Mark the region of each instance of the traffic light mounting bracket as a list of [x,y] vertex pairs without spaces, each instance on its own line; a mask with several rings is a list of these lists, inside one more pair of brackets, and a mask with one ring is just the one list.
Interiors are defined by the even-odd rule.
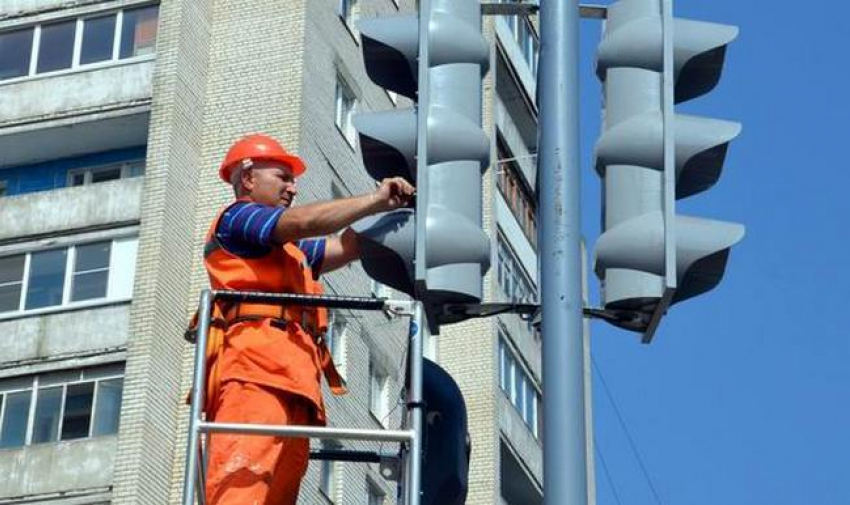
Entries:
[[[450,304],[445,307],[446,313],[466,319],[487,318],[503,314],[514,314],[530,317],[534,322],[534,326],[539,326],[541,304],[531,304],[504,302],[497,303],[465,304]],[[651,313],[639,311],[610,309],[589,307],[583,307],[582,311],[584,316],[591,319],[598,319],[613,323],[626,328],[630,327],[637,331],[646,328],[651,328],[645,332],[651,336],[654,332],[664,313],[659,311]],[[669,296],[672,300],[672,290]],[[645,339],[644,344],[649,342]],[[669,306],[669,302],[664,306]]]
[[[481,9],[482,15],[486,16],[503,15],[530,15],[538,12],[540,8],[538,4],[527,2],[520,0],[515,3],[481,3]],[[581,4],[579,7],[579,14],[581,18],[604,19],[607,14],[607,6],[594,4]]]
[[667,312],[677,288],[677,256],[675,225],[676,186],[675,101],[675,90],[672,0],[662,0],[663,74],[662,109],[664,164],[662,176],[664,185],[663,198],[663,215],[665,250],[664,275],[665,283],[663,295],[649,319],[649,323],[642,336],[641,343],[650,344],[662,318]]

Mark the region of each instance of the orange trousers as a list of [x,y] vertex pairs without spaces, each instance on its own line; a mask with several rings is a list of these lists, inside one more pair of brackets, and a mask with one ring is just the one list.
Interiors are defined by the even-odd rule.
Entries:
[[[306,472],[309,458],[309,440],[302,438],[288,438],[222,433],[211,434],[206,494],[209,505],[296,505],[302,478]],[[311,418],[311,404],[304,399],[255,384],[228,380],[222,387],[217,409],[212,418],[216,422],[307,425]]]

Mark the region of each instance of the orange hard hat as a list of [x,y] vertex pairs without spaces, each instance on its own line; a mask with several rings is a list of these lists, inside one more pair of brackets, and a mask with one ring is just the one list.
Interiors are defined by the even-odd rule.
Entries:
[[233,144],[227,153],[220,167],[219,174],[222,180],[229,183],[232,171],[238,164],[247,159],[254,161],[262,160],[279,162],[288,166],[296,177],[302,175],[306,170],[305,164],[299,157],[287,152],[279,142],[269,136],[261,134],[253,134],[240,139]]

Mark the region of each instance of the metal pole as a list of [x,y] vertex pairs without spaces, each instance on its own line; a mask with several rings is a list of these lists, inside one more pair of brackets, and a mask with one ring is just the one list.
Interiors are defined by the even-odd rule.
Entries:
[[414,315],[410,323],[410,340],[409,344],[410,362],[410,382],[407,399],[408,417],[408,426],[412,433],[409,449],[407,454],[405,478],[405,505],[419,505],[421,496],[422,438],[424,426],[423,421],[423,328],[425,323],[422,303],[417,301],[414,307]]
[[[204,403],[205,383],[206,349],[210,323],[210,317],[212,294],[210,290],[203,290],[200,297],[198,312],[199,316],[196,342],[194,366],[194,376],[192,390],[192,402],[190,410],[189,429],[187,446],[183,496],[183,505],[194,505],[194,487],[198,479],[199,457],[199,429],[202,407]],[[198,492],[203,493],[204,489]]]
[[541,47],[538,86],[539,133],[538,160],[540,225],[539,234],[541,270],[544,402],[544,504],[549,505],[585,505],[587,501],[587,485],[582,318],[581,261],[578,64],[579,60],[579,2],[575,0],[540,0]]

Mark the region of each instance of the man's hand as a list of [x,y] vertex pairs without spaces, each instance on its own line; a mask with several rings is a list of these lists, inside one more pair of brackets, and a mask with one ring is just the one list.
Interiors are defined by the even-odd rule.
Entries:
[[415,188],[402,177],[386,178],[381,182],[379,186],[371,196],[376,203],[376,211],[379,212],[397,209],[408,205],[415,195]]

